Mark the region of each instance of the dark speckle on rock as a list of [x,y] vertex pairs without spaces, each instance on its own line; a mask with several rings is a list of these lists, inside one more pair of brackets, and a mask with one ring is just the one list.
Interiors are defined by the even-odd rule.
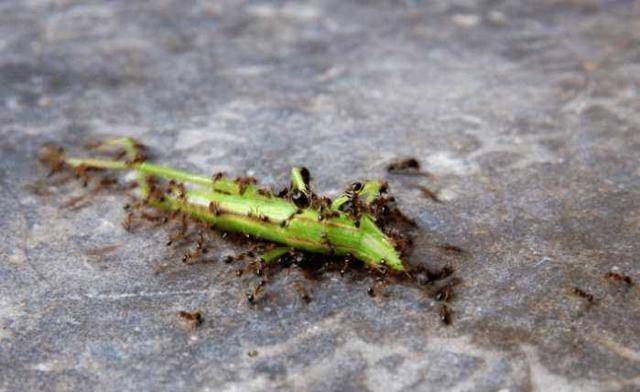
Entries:
[[[306,2],[242,1],[82,2],[13,0],[0,6],[0,390],[239,390],[376,391],[465,390],[490,391],[564,390],[569,391],[638,390],[640,304],[637,283],[640,279],[640,119],[637,90],[640,85],[640,8],[633,1],[443,1],[368,2],[332,0]],[[445,328],[429,289],[391,285],[373,299],[366,295],[368,282],[328,273],[305,286],[314,294],[310,306],[300,300],[291,283],[305,279],[300,268],[272,277],[257,306],[247,306],[244,296],[253,274],[234,276],[240,265],[220,263],[180,264],[181,244],[164,245],[173,232],[169,226],[124,231],[122,204],[133,202],[123,193],[103,191],[90,194],[77,182],[48,174],[36,161],[42,145],[51,141],[79,154],[84,142],[120,135],[132,136],[150,146],[157,162],[198,172],[257,177],[263,185],[280,188],[291,165],[304,165],[313,173],[314,191],[332,196],[354,182],[376,177],[387,181],[400,209],[418,225],[410,263],[435,271],[449,266],[461,280],[450,303],[453,323]],[[227,238],[214,236],[207,256],[216,261],[247,250]],[[429,176],[387,174],[387,164],[411,156]],[[178,310],[201,310],[207,321],[187,331],[176,320]],[[571,292],[576,287],[597,300],[592,307]],[[438,204],[423,197],[419,187],[437,190]],[[465,253],[442,250],[441,244],[460,244]],[[64,208],[64,203],[82,196],[81,208]]]

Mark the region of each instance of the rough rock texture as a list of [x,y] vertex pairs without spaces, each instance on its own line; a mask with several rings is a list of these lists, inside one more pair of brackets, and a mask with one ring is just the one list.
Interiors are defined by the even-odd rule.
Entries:
[[[640,3],[598,0],[500,1],[329,1],[304,3],[220,1],[107,1],[26,0],[0,2],[0,390],[361,390],[554,391],[633,390],[640,389],[640,290],[603,277],[609,270],[627,274],[640,284]],[[180,260],[183,249],[163,246],[170,229],[142,227],[133,236],[122,228],[124,195],[102,192],[68,206],[68,201],[87,192],[76,182],[55,183],[35,161],[39,147],[50,140],[72,147],[104,135],[132,135],[150,144],[159,162],[207,173],[223,170],[236,175],[253,174],[267,184],[283,184],[290,165],[304,164],[312,170],[319,192],[335,193],[351,180],[370,177],[388,178],[403,210],[420,224],[414,260],[429,266],[453,265],[463,282],[456,290],[451,327],[440,324],[437,304],[421,292],[397,285],[387,289],[388,297],[368,297],[370,281],[331,274],[318,281],[305,281],[297,270],[274,278],[260,303],[252,310],[242,298],[256,278],[235,278],[234,268],[217,261],[184,266]],[[390,176],[383,169],[392,159],[415,155],[435,178]],[[206,322],[196,330],[185,328],[176,315],[177,311],[201,309]],[[239,250],[217,237],[211,260]],[[436,245],[453,242],[468,251],[464,256],[449,255]],[[438,190],[442,204],[421,196],[419,184]],[[307,306],[292,285],[301,281],[314,299]],[[593,305],[571,293],[576,286],[596,297]]]

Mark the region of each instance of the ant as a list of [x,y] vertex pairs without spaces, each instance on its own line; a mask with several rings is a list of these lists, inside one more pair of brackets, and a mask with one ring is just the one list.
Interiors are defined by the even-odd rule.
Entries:
[[251,185],[255,185],[258,181],[253,177],[238,177],[235,181],[238,185],[239,189],[239,193],[240,195],[244,194],[245,191],[247,187]]
[[332,218],[340,216],[340,213],[331,209],[331,205],[332,201],[329,197],[314,197],[311,203],[311,207],[318,210],[318,221],[326,220]]
[[250,264],[254,269],[254,271],[255,275],[259,277],[263,276],[265,268],[265,267],[264,263],[260,260],[257,260]]
[[332,202],[332,200],[328,197],[315,197],[312,201],[311,206],[316,209],[320,210],[329,209]]
[[340,273],[341,277],[343,277],[347,270],[353,262],[354,261],[353,257],[354,256],[349,253],[344,257],[344,263],[339,273]]
[[260,215],[259,217],[260,221],[267,223],[271,222],[270,221],[270,218],[266,215]]
[[141,217],[146,220],[150,222],[156,222],[160,221],[163,217],[159,215],[152,214],[144,211],[143,210],[140,214]]
[[311,176],[309,171],[306,167],[302,167],[300,170],[300,174],[304,183],[308,188],[311,181]]
[[167,193],[171,193],[172,191],[177,190],[177,197],[178,201],[182,202],[186,202],[187,193],[185,185],[182,183],[177,183],[173,180],[171,180],[168,184]]
[[204,246],[205,242],[203,232],[199,232],[199,237],[196,243],[196,250],[192,251],[185,252],[182,259],[182,262],[186,263],[199,258],[204,254],[208,253],[208,249]]
[[428,198],[437,203],[441,203],[441,200],[434,191],[424,186],[419,186],[419,188],[423,195]]
[[358,193],[354,192],[348,192],[346,193],[349,198],[346,202],[339,206],[339,210],[348,213],[354,220],[354,224],[357,229],[360,225],[360,218],[362,210],[361,202],[359,198]]
[[453,297],[453,285],[449,283],[440,288],[434,295],[434,298],[438,301],[445,302],[449,302]]
[[453,298],[454,294],[453,290],[453,286],[459,283],[460,280],[454,279],[436,291],[434,295],[434,299],[442,303],[439,313],[442,322],[446,325],[450,325],[452,321],[451,314],[451,309],[449,303]]
[[272,195],[271,191],[267,189],[266,189],[261,188],[256,191],[258,195],[265,197],[270,198]]
[[300,214],[304,211],[303,210],[299,208],[294,212],[286,219],[281,221],[280,224],[281,227],[286,227],[292,219],[294,219],[295,216]]
[[287,187],[283,187],[277,194],[277,197],[283,198],[286,197],[289,192],[289,189]]
[[591,304],[595,303],[595,299],[593,295],[577,287],[574,287],[572,291],[574,295],[575,295],[586,300],[590,304]]
[[218,216],[222,214],[222,212],[220,208],[219,203],[215,202],[216,201],[211,201],[209,204],[208,209],[213,215]]
[[[180,229],[176,232],[171,235],[165,244],[167,246],[171,246],[174,242],[183,238],[186,236],[188,229],[188,219],[187,215],[183,213],[179,213],[181,218],[180,225]],[[169,219],[174,219],[179,212],[173,212],[170,217],[164,217]]]
[[301,191],[299,190],[294,190],[294,191],[291,196],[291,201],[299,208],[305,208],[309,206],[310,205],[310,201],[307,195]]
[[212,182],[214,182],[214,183],[220,180],[224,177],[224,173],[222,172],[217,172],[212,175]]
[[421,175],[430,176],[430,174],[426,172],[421,172],[421,166],[419,162],[414,158],[407,158],[401,160],[395,161],[391,163],[387,166],[387,172],[393,174],[416,175]]
[[604,276],[609,279],[626,283],[626,285],[630,287],[634,285],[634,283],[631,277],[617,273],[613,272],[609,272]]
[[377,221],[381,222],[388,217],[391,211],[387,204],[388,199],[381,196],[377,196],[373,201],[370,206],[371,212],[375,217]]
[[64,151],[61,147],[56,147],[50,144],[44,146],[41,150],[39,154],[39,159],[41,163],[49,168],[48,178],[54,174],[62,170],[65,165],[65,162],[63,157]]
[[436,271],[425,268],[421,266],[417,266],[410,272],[410,276],[420,285],[426,285],[433,282],[445,279],[454,273],[453,268],[446,266]]
[[367,294],[371,297],[375,297],[376,294],[374,289],[371,285],[367,290]]
[[207,250],[205,246],[204,247],[205,242],[204,238],[204,234],[202,231],[198,233],[199,237],[196,243],[196,249],[200,250],[203,253],[207,253]]
[[131,210],[130,212],[128,212],[124,222],[123,221],[123,225],[126,231],[131,232],[132,230],[133,224],[134,214]]
[[444,245],[439,245],[439,248],[446,252],[450,252],[460,254],[462,254],[466,252],[461,248],[455,245],[449,244],[442,244]]
[[439,314],[440,316],[441,321],[446,325],[451,325],[452,319],[451,315],[452,313],[449,306],[446,304],[442,304],[440,308]]
[[289,250],[288,252],[284,254],[278,259],[278,263],[284,268],[290,267],[291,265],[300,266],[305,260],[304,256],[301,252],[297,252],[293,250]]
[[74,170],[76,177],[77,178],[82,180],[82,185],[83,187],[87,187],[90,179],[90,175],[89,177],[88,172],[90,168],[83,164],[79,164],[81,165],[76,166]]
[[101,189],[108,188],[114,185],[118,184],[118,182],[116,178],[112,176],[105,176],[100,179],[97,186],[95,187],[94,191],[100,191]]
[[385,278],[388,270],[384,263],[384,260],[381,260],[383,266],[377,267],[376,271],[380,274],[375,280],[375,282],[372,286],[368,287],[367,292],[370,297],[375,297],[378,293],[382,291],[384,293],[381,295],[385,296],[384,292],[385,286],[387,288],[388,282]]
[[420,170],[420,163],[414,158],[407,158],[401,160],[395,161],[391,163],[386,167],[389,172],[395,172],[405,170]]
[[189,312],[187,311],[179,311],[178,316],[191,328],[189,329],[194,329],[200,326],[204,321],[204,319],[200,311]]
[[296,291],[297,291],[300,296],[301,299],[307,304],[309,304],[312,300],[311,296],[310,296],[306,290],[301,284],[295,282],[294,287]]
[[250,305],[254,305],[256,301],[256,298],[266,284],[266,280],[261,280],[257,286],[256,286],[252,292],[247,292],[246,295],[247,300]]

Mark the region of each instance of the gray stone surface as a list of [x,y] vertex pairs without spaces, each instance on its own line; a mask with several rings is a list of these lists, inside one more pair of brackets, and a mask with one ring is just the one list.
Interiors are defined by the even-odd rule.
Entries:
[[[305,3],[220,1],[108,1],[25,0],[0,3],[0,390],[334,390],[579,391],[640,389],[640,291],[603,278],[612,269],[640,280],[640,97],[640,4],[632,1],[330,1]],[[262,303],[252,310],[242,299],[251,279],[236,279],[232,267],[216,261],[188,266],[180,262],[181,248],[165,248],[166,228],[142,228],[132,235],[122,229],[124,195],[101,192],[69,208],[64,203],[86,191],[73,181],[55,186],[35,160],[39,146],[51,140],[71,147],[99,135],[133,135],[151,145],[158,161],[206,173],[222,170],[235,174],[253,174],[267,184],[283,184],[289,166],[303,163],[311,169],[320,192],[336,193],[349,180],[370,177],[388,178],[402,208],[421,226],[413,259],[430,266],[452,264],[463,282],[456,290],[453,325],[445,328],[437,318],[437,305],[422,293],[402,286],[389,287],[387,297],[368,298],[369,281],[330,276],[307,283],[297,271],[275,277]],[[392,177],[384,173],[385,165],[398,156],[416,156],[436,178]],[[206,322],[193,331],[180,324],[175,312],[200,308]],[[468,251],[464,258],[444,254],[435,244],[456,243]],[[421,196],[417,184],[437,189],[444,202],[435,204]],[[292,286],[302,281],[315,300],[305,306]],[[213,260],[238,249],[216,238]],[[596,296],[594,306],[570,293],[575,285]]]

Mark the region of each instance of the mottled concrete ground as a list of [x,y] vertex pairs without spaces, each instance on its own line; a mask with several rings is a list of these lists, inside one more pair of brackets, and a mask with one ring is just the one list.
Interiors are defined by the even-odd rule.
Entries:
[[[25,0],[0,3],[0,390],[327,390],[583,391],[640,389],[640,290],[603,277],[609,271],[624,273],[640,283],[640,3],[632,1],[356,1],[293,2],[189,1],[108,1]],[[347,181],[369,177],[388,178],[403,210],[421,227],[413,259],[428,266],[452,265],[464,283],[457,287],[452,326],[441,325],[434,300],[401,285],[387,288],[388,297],[368,298],[368,282],[333,275],[307,283],[297,271],[275,277],[262,302],[252,310],[242,298],[251,280],[235,278],[233,268],[218,261],[186,266],[180,262],[181,249],[164,247],[168,228],[142,228],[132,235],[122,229],[124,195],[102,192],[69,208],[65,203],[86,191],[74,181],[56,185],[34,161],[40,145],[49,140],[72,146],[101,135],[133,135],[149,144],[160,162],[207,173],[223,170],[236,175],[253,174],[267,184],[283,184],[289,166],[303,163],[312,170],[319,191],[335,194]],[[391,177],[383,167],[398,156],[416,156],[435,177]],[[179,310],[201,309],[206,322],[190,331],[175,316]],[[445,254],[436,244],[457,243],[468,252],[464,257]],[[308,305],[301,301],[292,284],[303,281],[314,300]],[[212,260],[238,250],[217,238]],[[422,198],[418,185],[438,190],[442,204]],[[574,286],[594,295],[594,305],[572,294]]]

